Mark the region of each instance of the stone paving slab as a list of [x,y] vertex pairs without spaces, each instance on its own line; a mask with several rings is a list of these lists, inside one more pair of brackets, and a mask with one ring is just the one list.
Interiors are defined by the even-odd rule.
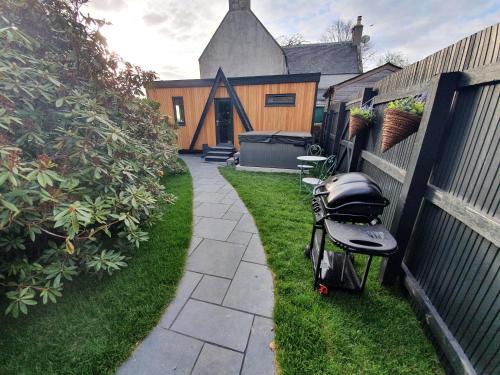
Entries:
[[188,255],[191,255],[196,248],[200,243],[202,240],[202,238],[193,236],[191,240],[190,246],[188,250]]
[[202,350],[196,365],[192,373],[194,375],[239,375],[241,365],[243,358],[243,354],[230,350],[209,344],[205,344]]
[[231,285],[223,302],[223,306],[231,307],[240,310],[268,317],[272,316],[274,297],[272,286],[272,276],[269,270],[266,266],[247,262],[241,262],[231,284]]
[[235,230],[245,232],[254,233],[258,233],[258,230],[251,215],[247,214],[244,214],[237,224],[235,228]]
[[251,239],[252,235],[252,233],[244,232],[233,230],[233,231],[229,237],[228,237],[227,241],[244,245],[248,245]]
[[242,245],[208,239],[204,239],[198,246],[191,256],[189,257],[187,267],[188,270],[211,275],[228,278],[232,278],[234,275],[245,250],[245,247]]
[[152,331],[150,335],[146,338],[128,360],[122,366],[118,371],[118,375],[166,375],[164,374],[186,375],[190,374],[194,366],[203,345],[201,341],[170,331],[158,327]]
[[230,284],[231,280],[229,279],[222,278],[208,275],[204,275],[202,279],[193,293],[192,297],[203,301],[210,302],[216,304],[221,304]]
[[232,205],[239,200],[238,199],[233,197],[224,197],[224,198],[220,200],[220,203],[231,205]]
[[237,223],[236,221],[230,220],[211,218],[201,218],[194,226],[194,235],[198,237],[224,241],[227,239],[235,227]]
[[248,211],[247,209],[241,201],[242,200],[237,200],[229,209],[228,211],[231,212],[248,213]]
[[273,286],[271,274],[266,265],[265,253],[253,219],[234,188],[219,174],[217,163],[206,163],[198,156],[183,155],[192,175],[194,191],[193,212],[193,234],[188,253],[187,269],[178,287],[175,299],[170,304],[156,327],[120,369],[118,374],[152,374],[274,375],[274,354],[269,348],[269,344],[275,338],[272,330]]
[[196,338],[242,352],[245,350],[253,320],[253,315],[231,309],[208,303],[189,299],[181,312],[172,326],[171,330]]
[[246,261],[266,265],[266,259],[265,252],[258,234],[253,234],[248,245],[242,260]]
[[272,374],[275,372],[274,367],[274,354],[270,347],[270,343],[274,340],[273,323],[271,319],[256,316],[252,328],[241,375],[251,375]]
[[198,284],[202,277],[202,275],[197,273],[187,271],[184,275],[177,289],[175,298],[170,304],[160,321],[159,325],[164,328],[169,328],[194,290]]
[[213,193],[218,192],[223,186],[223,185],[219,183],[220,184],[209,184],[199,185],[198,187],[194,188],[194,192],[197,193],[205,193],[203,192]]
[[230,205],[219,203],[208,203],[204,202],[194,208],[194,213],[196,216],[214,218],[222,218],[227,211],[229,209]]
[[204,193],[196,194],[194,197],[194,202],[218,203],[225,197],[224,194],[208,192],[202,192]]
[[228,210],[222,218],[225,219],[230,220],[239,221],[243,215],[243,213],[239,212],[230,211]]

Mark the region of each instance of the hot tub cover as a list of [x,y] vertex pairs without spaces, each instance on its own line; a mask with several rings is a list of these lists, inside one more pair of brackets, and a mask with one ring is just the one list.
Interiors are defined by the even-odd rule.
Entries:
[[278,143],[283,144],[292,144],[298,146],[304,146],[312,142],[312,137],[310,133],[300,132],[276,131],[249,131],[251,132],[240,133],[238,137],[240,143],[246,142],[255,143],[269,143],[274,144]]

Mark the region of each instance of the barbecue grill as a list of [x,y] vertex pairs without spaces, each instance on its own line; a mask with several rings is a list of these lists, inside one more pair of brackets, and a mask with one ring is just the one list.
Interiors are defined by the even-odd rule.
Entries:
[[[397,251],[397,244],[395,240],[385,227],[381,223],[379,217],[389,202],[383,195],[379,186],[365,174],[355,172],[335,175],[329,178],[314,189],[313,194],[312,206],[314,221],[310,243],[305,250],[305,255],[311,258],[314,275],[314,287],[319,288],[321,293],[327,294],[329,289],[342,289],[361,293],[365,286],[373,256],[389,256]],[[356,254],[363,254],[369,256],[363,275],[358,277],[354,264]],[[326,238],[341,249],[343,253],[325,251],[325,242]]]

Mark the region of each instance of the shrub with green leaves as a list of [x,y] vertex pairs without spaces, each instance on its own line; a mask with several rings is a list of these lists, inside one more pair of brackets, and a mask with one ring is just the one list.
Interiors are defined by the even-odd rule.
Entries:
[[3,0],[0,4],[0,299],[7,299],[6,313],[18,316],[19,312],[26,314],[28,306],[55,300],[62,296],[63,284],[80,273],[109,274],[124,267],[130,251],[149,237],[143,227],[157,216],[159,202],[171,199],[158,181],[163,171],[177,168],[177,153],[174,134],[158,111],[158,105],[141,97],[143,86],[154,79],[155,75],[125,62],[107,51],[105,41],[98,31],[104,22],[81,15],[78,8],[85,0],[66,1],[62,0]]
[[373,108],[368,106],[362,106],[360,107],[355,107],[350,110],[350,115],[353,116],[357,116],[362,118],[372,123],[375,118],[375,114]]
[[387,108],[390,109],[397,109],[406,112],[414,114],[418,116],[422,116],[424,110],[425,104],[425,99],[423,96],[419,96],[415,97],[412,96],[401,99],[396,100],[389,102]]

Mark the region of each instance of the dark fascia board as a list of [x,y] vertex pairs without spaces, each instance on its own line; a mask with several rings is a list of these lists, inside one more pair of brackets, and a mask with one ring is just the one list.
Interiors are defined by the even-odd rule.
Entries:
[[394,64],[390,63],[386,63],[382,65],[363,73],[361,73],[354,77],[348,79],[337,84],[330,86],[323,95],[326,99],[334,89],[340,88],[364,78],[373,74],[377,73],[378,71],[386,69],[391,70],[394,72],[401,70],[402,68]]
[[[268,84],[290,83],[313,82],[319,82],[322,73],[306,73],[304,74],[272,75],[261,76],[239,77],[228,78],[229,83],[233,86],[255,85]],[[151,83],[151,88],[175,88],[198,87],[210,87],[214,84],[214,79],[190,79],[186,80],[169,80],[155,81]]]

